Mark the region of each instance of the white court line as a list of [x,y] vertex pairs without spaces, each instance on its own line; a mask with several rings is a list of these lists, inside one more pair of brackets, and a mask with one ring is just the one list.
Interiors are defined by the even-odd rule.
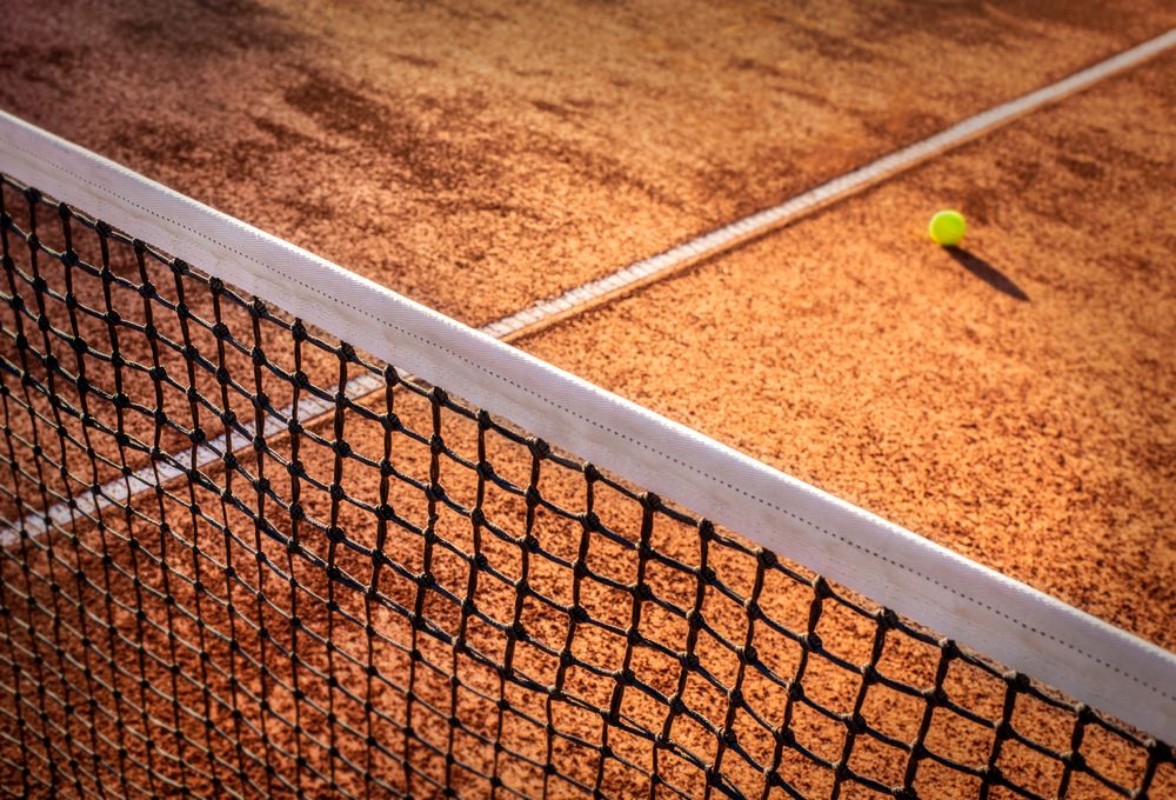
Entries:
[[[149,464],[125,477],[113,480],[101,486],[97,495],[88,490],[73,496],[74,507],[63,501],[54,505],[45,512],[30,513],[23,518],[21,524],[32,537],[40,536],[52,527],[64,529],[83,515],[93,519],[100,510],[116,505],[120,506],[139,493],[162,486],[186,474],[195,455],[195,469],[201,469],[224,459],[231,438],[227,433],[189,450],[170,460]],[[299,422],[305,424],[333,409],[336,403],[312,395],[295,405],[288,405],[275,414],[267,414],[262,435],[267,439],[287,431],[287,422],[297,412]],[[344,388],[347,397],[353,400],[364,397],[385,387],[383,379],[367,373],[349,381]],[[254,438],[257,426],[249,423],[238,423],[231,435],[237,444],[232,451],[239,450]],[[0,548],[16,543],[19,529],[0,528]],[[175,464],[185,464],[182,469]]]
[[[825,206],[862,191],[1028,113],[1080,91],[1158,55],[1176,45],[1176,28],[1050,85],[961,121],[944,131],[842,175],[774,207],[749,215],[670,249],[627,266],[481,327],[482,332],[507,341],[561,319],[580,313],[613,296],[719,254],[778,229]],[[157,475],[164,483],[185,474],[169,464],[148,465],[129,476],[106,483],[97,496],[89,492],[75,497],[76,511],[62,501],[43,513],[29,514],[21,522],[31,535],[39,535],[50,527],[66,526],[79,511],[90,515],[110,505],[122,503],[140,491],[157,488]],[[333,404],[310,397],[297,408],[287,407],[278,412],[287,419],[297,412],[299,420],[308,421],[332,408]],[[222,459],[227,438],[222,436],[196,449],[196,467],[202,468]],[[382,382],[368,374],[350,381],[345,387],[346,396],[355,400],[384,387]],[[15,543],[18,533],[10,528],[0,529],[0,547]],[[285,426],[271,416],[266,426],[266,436],[285,430]],[[253,437],[254,427],[244,424],[237,435]],[[180,463],[191,462],[191,449],[176,459]]]

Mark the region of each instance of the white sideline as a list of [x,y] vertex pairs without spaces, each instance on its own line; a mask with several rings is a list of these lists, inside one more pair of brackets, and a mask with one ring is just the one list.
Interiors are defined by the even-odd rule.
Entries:
[[[73,497],[73,507],[64,501],[57,503],[44,512],[25,516],[20,523],[31,536],[40,536],[53,527],[62,529],[80,519],[94,516],[99,510],[122,503],[143,491],[165,485],[188,473],[171,463],[158,462],[143,467],[124,478],[117,478],[101,486],[98,494],[80,492]],[[312,395],[280,410],[279,415],[267,414],[262,435],[267,439],[288,431],[283,419],[291,419],[296,412],[300,422],[304,423],[333,409],[334,403]],[[190,466],[193,455],[196,469],[202,469],[223,459],[229,447],[230,436],[223,434],[181,454],[173,461]],[[343,389],[349,399],[361,398],[384,387],[386,383],[370,374],[364,374],[349,381]],[[256,426],[247,422],[239,422],[232,435],[235,452],[256,435]],[[0,529],[0,547],[8,547],[18,540],[19,532],[9,527]]]
[[[736,531],[908,617],[1166,741],[1176,741],[1176,656],[897,526],[375,284],[0,111],[0,168],[253,294],[266,297],[302,319],[438,386],[458,388],[462,397],[594,463]],[[1123,53],[1105,75],[1176,44],[1176,31],[1142,46],[1147,54],[1125,63]],[[826,197],[851,182],[848,176],[814,191]],[[735,224],[743,231],[775,209]]]

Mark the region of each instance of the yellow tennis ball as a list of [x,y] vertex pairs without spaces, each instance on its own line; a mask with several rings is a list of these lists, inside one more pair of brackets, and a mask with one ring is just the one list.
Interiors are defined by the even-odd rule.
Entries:
[[931,239],[941,246],[954,246],[959,244],[964,236],[966,228],[965,218],[960,212],[953,210],[943,210],[938,212],[931,218],[928,230]]

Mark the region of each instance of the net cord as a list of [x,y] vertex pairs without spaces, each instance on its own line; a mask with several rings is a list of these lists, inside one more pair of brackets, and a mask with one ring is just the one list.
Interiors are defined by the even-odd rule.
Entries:
[[0,111],[0,170],[138,237],[365,350],[518,425],[584,459],[686,507],[881,604],[1165,741],[1176,741],[1176,655],[721,444],[307,252]]

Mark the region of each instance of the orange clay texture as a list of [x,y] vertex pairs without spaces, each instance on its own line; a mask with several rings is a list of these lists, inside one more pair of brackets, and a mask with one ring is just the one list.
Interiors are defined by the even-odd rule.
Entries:
[[1054,81],[1176,25],[1176,10],[1160,0],[1134,0],[1111,8],[1095,1],[929,5],[914,14],[904,2],[815,4],[654,2],[638,7],[552,1],[519,7],[499,2],[427,3],[156,3],[116,0],[97,13],[87,3],[4,0],[4,35],[0,45],[0,107],[471,324],[486,323],[803,190],[975,113]]

